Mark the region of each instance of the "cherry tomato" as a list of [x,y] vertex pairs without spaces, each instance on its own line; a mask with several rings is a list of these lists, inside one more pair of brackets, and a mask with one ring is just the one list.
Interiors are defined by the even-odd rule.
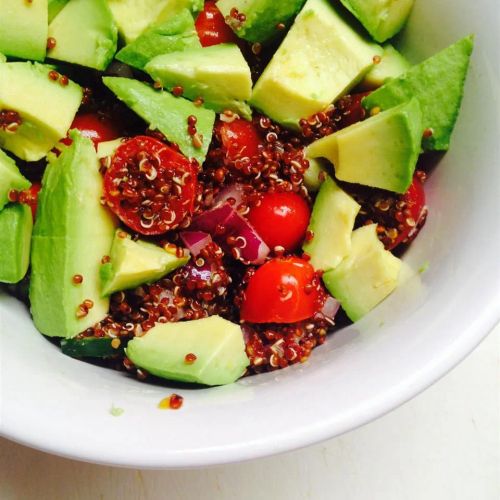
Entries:
[[242,320],[253,323],[294,323],[311,317],[323,306],[325,295],[321,287],[320,281],[312,266],[305,260],[293,256],[284,258],[276,258],[269,261],[259,268],[250,279],[246,290],[240,312]]
[[206,47],[223,43],[237,43],[238,39],[234,32],[226,23],[224,17],[217,7],[215,1],[210,0],[205,2],[203,11],[198,16],[195,23],[196,29],[202,46]]
[[396,218],[399,224],[399,234],[388,247],[389,250],[393,249],[402,243],[406,243],[410,241],[416,236],[424,221],[427,214],[425,195],[423,184],[416,174],[407,192],[401,197],[401,203],[404,204],[401,216],[396,212]]
[[[112,140],[121,136],[120,131],[116,125],[109,117],[95,113],[81,113],[76,115],[70,128],[70,129],[78,129],[84,137],[89,137],[93,142],[96,147],[98,143]],[[73,142],[67,137],[60,141],[68,146]]]
[[287,251],[292,251],[296,249],[304,239],[308,226],[311,213],[308,203],[298,194],[291,192],[284,192],[282,193],[267,193],[263,195],[258,206],[253,207],[248,214],[248,219],[250,223],[268,246],[272,249],[277,246],[281,246]]
[[110,209],[128,226],[136,232],[146,235],[157,235],[178,227],[193,211],[197,187],[196,169],[186,157],[157,139],[146,136],[138,136],[125,142],[118,147],[104,176],[104,198]]
[[217,126],[217,131],[222,141],[222,145],[226,152],[226,156],[228,160],[233,161],[246,157],[252,158],[259,154],[259,145],[263,144],[259,133],[253,124],[243,119],[237,119],[232,122],[228,123],[220,121]]
[[41,184],[37,182],[34,182],[29,189],[22,191],[19,195],[19,202],[26,204],[30,207],[32,212],[33,220],[35,219],[38,201],[38,195],[41,188]]

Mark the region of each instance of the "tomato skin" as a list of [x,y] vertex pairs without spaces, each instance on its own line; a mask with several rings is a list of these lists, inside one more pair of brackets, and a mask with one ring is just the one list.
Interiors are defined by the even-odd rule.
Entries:
[[311,264],[300,258],[292,256],[275,258],[262,265],[249,280],[244,296],[240,311],[242,320],[253,323],[293,323],[310,318],[321,308],[325,297],[318,278]]
[[226,158],[230,161],[234,161],[246,157],[254,158],[260,154],[259,146],[263,144],[262,138],[256,128],[252,123],[242,119],[237,119],[229,123],[220,121],[216,126],[217,132],[221,139],[222,145],[226,153]]
[[121,144],[115,151],[104,177],[104,198],[108,206],[128,227],[143,235],[160,235],[179,226],[182,221],[193,212],[198,187],[197,180],[197,170],[187,158],[161,141],[150,136],[137,136]]
[[250,223],[268,246],[272,249],[277,246],[281,246],[288,252],[295,250],[300,244],[304,240],[309,222],[311,213],[308,203],[298,194],[291,192],[285,192],[281,193],[267,193],[263,195],[258,206],[252,207],[247,217]]
[[[407,192],[403,195],[402,199],[405,203],[405,209],[409,211],[405,216],[402,222],[402,229],[397,237],[388,248],[388,250],[392,250],[402,243],[406,243],[412,240],[418,232],[419,224],[426,215],[426,199],[423,184],[416,174],[414,175],[412,183]],[[409,218],[414,220],[417,225],[410,226],[404,222]]]
[[25,190],[20,193],[19,198],[20,203],[26,204],[30,207],[32,212],[33,220],[35,220],[38,202],[38,196],[42,185],[38,182],[34,182],[30,188]]
[[226,23],[224,17],[217,7],[215,1],[210,0],[205,2],[203,11],[200,12],[195,22],[195,26],[202,46],[206,47],[223,43],[238,43],[238,38],[230,27]]
[[[95,113],[78,113],[75,117],[71,126],[70,129],[78,129],[84,137],[90,138],[96,147],[100,142],[104,142],[116,139],[121,136],[120,131],[114,122],[109,117]],[[60,141],[66,145],[70,145],[73,141],[67,137]]]

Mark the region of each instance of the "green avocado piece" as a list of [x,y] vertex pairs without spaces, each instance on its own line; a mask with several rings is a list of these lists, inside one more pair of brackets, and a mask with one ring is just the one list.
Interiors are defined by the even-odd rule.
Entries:
[[54,48],[48,49],[47,56],[53,59],[67,62],[99,70],[105,70],[113,58],[117,48],[117,27],[106,0],[71,0],[54,19],[49,26],[49,34],[56,42]]
[[250,69],[237,44],[219,44],[203,48],[193,48],[158,56],[151,60],[145,67],[145,71],[156,81],[160,82],[166,89],[171,90],[176,86],[181,86],[183,90],[183,96],[194,101],[198,96],[204,99],[204,106],[217,112],[232,111],[247,119],[251,119],[251,110],[245,102],[250,99],[252,92],[252,82]]
[[323,280],[330,293],[338,300],[348,316],[353,321],[357,321],[370,311],[391,293],[397,287],[399,274],[403,262],[386,250],[376,235],[377,223],[356,229],[352,234],[352,244],[350,254],[334,269],[323,274]]
[[423,130],[421,109],[417,98],[411,101],[373,116],[314,142],[306,149],[307,157],[325,157],[333,163],[337,179],[347,182],[355,183],[404,194],[410,186],[421,148]]
[[124,348],[123,344],[119,344],[118,348],[114,348],[112,344],[113,339],[108,337],[78,337],[71,339],[61,339],[61,349],[63,353],[74,358],[109,358],[117,355],[123,353]]
[[[233,28],[236,34],[241,38],[254,43],[257,42],[263,44],[273,40],[291,24],[295,16],[304,4],[306,0],[290,0],[286,1],[266,0],[219,0],[216,5],[225,18],[231,18],[231,10],[236,9],[239,14],[243,14],[247,17],[243,23],[236,23]],[[280,24],[284,24],[283,29],[276,28]]]
[[402,103],[414,97],[418,98],[422,111],[424,128],[432,132],[431,136],[424,138],[423,143],[424,150],[445,151],[449,148],[450,140],[460,109],[465,81],[474,44],[474,36],[468,36],[421,63],[411,68],[404,74],[389,81],[380,88],[372,93],[363,100],[363,106],[368,110],[378,107],[384,110]]
[[311,258],[310,262],[316,270],[328,271],[335,268],[351,251],[351,234],[353,230],[355,219],[360,209],[360,205],[334,182],[329,176],[322,184],[315,201],[308,229],[313,235],[313,239],[303,244],[303,249]]
[[409,16],[415,0],[341,0],[342,4],[354,15],[377,42],[382,43],[396,35],[404,26]]
[[24,59],[43,61],[45,57],[46,51],[48,31],[48,13],[47,0],[37,0],[32,2],[16,0],[2,0],[1,5],[0,42],[0,51],[8,56]]
[[[234,382],[243,375],[249,363],[245,350],[245,344],[240,326],[230,322],[218,316],[212,316],[204,319],[182,322],[158,324],[141,337],[136,337],[129,342],[126,351],[127,357],[137,366],[146,370],[152,374],[166,379],[197,383],[211,386],[229,384]],[[190,364],[185,361],[186,354],[192,354],[196,355],[196,361]]]
[[29,265],[30,257],[30,246],[33,223],[31,210],[28,205],[16,204],[11,204],[4,208],[0,213],[0,282],[9,283],[17,283],[23,279],[26,274]]
[[102,159],[113,155],[116,150],[123,142],[126,138],[121,137],[113,140],[108,141],[104,141],[97,144],[97,155],[98,159]]
[[309,166],[304,174],[304,184],[309,192],[317,192],[320,188],[325,179],[328,174],[328,165],[326,161],[320,158],[308,158]]
[[101,265],[100,273],[102,288],[102,295],[107,296],[118,291],[135,288],[142,284],[155,282],[179,267],[188,263],[190,257],[189,252],[185,251],[183,256],[179,257],[154,244],[138,240],[133,242],[131,235],[120,229],[116,231],[110,253],[110,262]]
[[4,54],[0,53],[0,63],[6,62],[7,60],[6,56]]
[[48,22],[50,23],[65,6],[69,1],[70,0],[48,0]]
[[[103,82],[117,97],[142,118],[149,123],[151,128],[159,130],[169,141],[177,144],[183,154],[189,158],[195,158],[201,165],[205,158],[211,141],[215,117],[215,113],[211,110],[197,106],[188,100],[181,97],[175,97],[169,92],[156,90],[144,83],[130,79],[118,77],[104,77]],[[188,116],[195,116],[197,120],[196,126],[198,134],[203,141],[200,149],[193,144],[193,138],[188,134],[187,127]]]
[[127,45],[137,39],[146,29],[156,24],[159,24],[177,16],[182,10],[186,8],[193,12],[197,12],[203,9],[203,0],[106,0],[109,6],[117,23],[120,34]]
[[22,175],[13,159],[12,159],[0,150],[0,212],[9,201],[8,195],[11,190],[20,191],[27,189],[31,186],[31,183]]
[[[111,214],[100,202],[103,189],[102,177],[99,171],[99,163],[92,141],[73,130],[70,135],[73,142],[71,146],[65,147],[59,157],[51,155],[42,182],[32,243],[30,297],[32,315],[36,326],[42,334],[54,337],[71,338],[103,319],[108,313],[109,299],[101,297],[99,272],[102,258],[109,252],[113,240],[116,224]],[[84,301],[92,301],[85,315]],[[81,282],[77,281],[74,277],[82,277]]]
[[182,50],[189,48],[199,48],[201,45],[195,27],[193,17],[189,10],[183,9],[178,15],[148,29],[134,41],[123,48],[117,53],[116,58],[120,61],[131,66],[142,70],[147,63],[156,56]]
[[384,51],[380,62],[373,67],[366,75],[360,85],[363,90],[372,90],[382,86],[387,81],[392,78],[396,78],[406,72],[411,66],[410,62],[390,44],[387,44],[383,46]]
[[374,56],[382,54],[382,48],[363,37],[349,24],[340,11],[326,0],[308,0],[282,43],[254,87],[251,101],[251,105],[276,121],[289,128],[298,129],[299,121],[321,111],[361,81],[364,75],[372,68]]
[[10,63],[0,63],[0,109],[18,112],[22,123],[12,132],[0,128],[0,147],[10,151],[23,160],[30,161],[37,161],[44,157],[66,134],[81,103],[82,95],[81,87],[70,81],[64,86],[48,77],[53,68],[38,63],[24,62],[12,62]]

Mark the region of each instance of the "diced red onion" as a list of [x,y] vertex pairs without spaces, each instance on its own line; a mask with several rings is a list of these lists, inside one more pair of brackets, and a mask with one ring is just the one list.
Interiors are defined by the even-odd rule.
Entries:
[[198,256],[203,248],[205,248],[208,244],[212,242],[212,237],[208,233],[201,231],[185,231],[180,233],[180,237],[190,252],[194,257]]
[[217,226],[224,226],[225,221],[230,217],[233,212],[232,207],[227,203],[212,209],[208,210],[197,216],[193,220],[190,227],[194,230],[201,231],[214,235]]
[[[229,202],[232,207],[236,208],[243,202],[244,196],[244,187],[240,184],[232,184],[221,190],[215,198],[214,203],[215,206],[218,206],[229,201]],[[229,200],[235,200],[232,202]]]
[[331,296],[328,296],[325,301],[322,308],[316,313],[315,318],[325,319],[331,323],[334,324],[334,319],[340,307],[340,303],[336,299]]

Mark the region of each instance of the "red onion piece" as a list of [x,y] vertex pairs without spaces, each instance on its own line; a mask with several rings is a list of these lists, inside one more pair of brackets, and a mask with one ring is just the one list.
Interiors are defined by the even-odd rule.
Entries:
[[205,248],[208,244],[212,242],[212,238],[208,233],[201,231],[185,231],[180,233],[180,237],[190,252],[194,257],[198,256],[203,248]]
[[[227,237],[232,236],[238,239],[237,246],[241,260],[254,264],[259,264],[263,263],[270,252],[269,248],[260,237],[252,226],[241,216],[236,211],[229,203],[225,204],[205,212],[193,219],[191,226],[192,230],[208,232],[213,235],[214,239],[220,239],[222,244],[225,244]],[[223,228],[223,233],[218,233],[220,228]]]
[[228,186],[221,190],[215,198],[214,203],[215,207],[221,205],[229,200],[234,200],[234,202],[228,202],[233,208],[237,208],[243,201],[245,195],[243,186],[240,184],[233,184]]
[[329,323],[334,324],[334,319],[340,307],[340,303],[333,297],[329,295],[326,299],[321,309],[316,313],[315,318],[319,318],[327,320]]

